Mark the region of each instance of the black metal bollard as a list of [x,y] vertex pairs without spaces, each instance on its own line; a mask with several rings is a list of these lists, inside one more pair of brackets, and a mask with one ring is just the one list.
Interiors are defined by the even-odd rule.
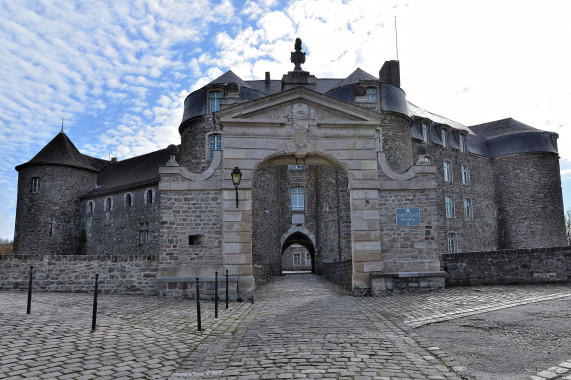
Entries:
[[197,310],[197,317],[198,331],[201,331],[201,315],[200,304],[199,285],[199,279],[200,278],[196,277],[196,290]]
[[218,318],[218,273],[216,270],[215,275],[215,318]]
[[229,283],[228,270],[226,270],[226,301],[225,299],[226,305],[225,304],[227,310],[228,308],[229,288],[228,290]]
[[97,272],[95,275],[95,284],[94,297],[93,306],[92,323],[92,327],[91,332],[94,332],[96,328],[97,308],[98,287],[98,279],[99,275]]
[[33,266],[30,266],[29,283],[28,291],[27,306],[27,314],[30,314],[31,312],[31,308],[32,290],[32,280],[33,270]]

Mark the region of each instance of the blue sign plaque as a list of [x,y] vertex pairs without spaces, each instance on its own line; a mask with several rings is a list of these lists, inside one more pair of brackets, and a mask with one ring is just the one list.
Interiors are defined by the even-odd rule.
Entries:
[[396,208],[396,226],[420,226],[420,208]]

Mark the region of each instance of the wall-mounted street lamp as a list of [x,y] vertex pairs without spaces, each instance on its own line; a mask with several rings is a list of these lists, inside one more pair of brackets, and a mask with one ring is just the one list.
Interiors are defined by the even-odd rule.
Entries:
[[236,208],[238,208],[238,187],[240,183],[242,174],[239,168],[237,167],[235,167],[232,172],[231,175],[233,184],[234,184],[236,192]]

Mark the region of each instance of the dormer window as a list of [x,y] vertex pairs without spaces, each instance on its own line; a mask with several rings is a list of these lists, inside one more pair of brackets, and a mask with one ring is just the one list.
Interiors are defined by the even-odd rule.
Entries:
[[467,151],[467,139],[466,135],[461,133],[460,135],[459,133],[459,143],[460,151],[464,153],[468,152]]
[[40,191],[40,178],[38,177],[32,177],[31,180],[31,193],[39,193]]
[[449,146],[449,132],[447,129],[443,128],[442,127],[441,132],[442,146],[445,148]]
[[222,92],[220,91],[211,91],[209,95],[210,101],[210,113],[220,110],[220,99],[222,96]]
[[423,123],[422,126],[422,132],[423,142],[428,144],[431,141],[430,136],[430,125],[426,123]]
[[377,88],[373,87],[367,87],[366,92],[366,97],[367,101],[372,102],[377,102]]

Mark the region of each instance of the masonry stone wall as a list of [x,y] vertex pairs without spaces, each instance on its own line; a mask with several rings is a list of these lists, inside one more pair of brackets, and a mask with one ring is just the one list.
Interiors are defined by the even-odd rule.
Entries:
[[161,265],[214,265],[222,266],[222,227],[221,190],[173,191],[166,191],[162,190],[160,196],[161,211],[160,224],[160,257]]
[[[34,165],[23,168],[19,173],[18,180],[18,197],[14,243],[14,254],[56,254],[67,255],[80,253],[80,234],[81,230],[79,218],[80,196],[93,189],[96,182],[96,172],[65,166],[43,165]],[[38,193],[31,193],[31,181],[33,177],[40,177],[40,188]]]
[[[349,194],[347,174],[341,168],[324,166],[317,169],[316,176],[317,219],[316,230],[317,249],[316,262],[316,273],[324,273],[326,264],[341,261],[351,260],[351,223]],[[339,214],[336,212],[339,205]]]
[[28,288],[30,265],[33,265],[33,289],[41,291],[64,292],[93,292],[95,281],[95,274],[99,272],[99,280],[98,287],[102,293],[157,295],[156,277],[158,266],[158,255],[115,255],[111,256],[47,255],[0,255],[0,290],[24,290]]
[[[299,245],[295,244],[287,248],[284,252],[282,256],[282,271],[312,271],[311,256],[309,262],[306,261],[306,255],[309,255],[309,252],[303,247]],[[299,265],[295,265],[294,256],[299,254]]]
[[403,117],[385,114],[380,129],[381,151],[385,152],[387,157],[387,161],[392,170],[398,173],[402,173],[408,169],[413,163],[413,153],[411,139],[411,120]]
[[[147,186],[104,195],[98,197],[83,199],[80,205],[79,213],[81,218],[81,225],[85,235],[83,253],[90,255],[157,254],[159,249],[159,217],[160,209],[158,187],[154,184]],[[141,243],[140,234],[146,228],[148,232],[148,241]],[[153,192],[153,198],[150,203],[145,199],[149,190]],[[112,208],[106,210],[105,201],[111,199]],[[127,203],[127,195],[131,196],[131,203]],[[88,202],[92,202],[93,207],[90,212]]]
[[[459,252],[497,249],[497,217],[496,192],[493,183],[493,169],[490,159],[463,152],[451,146],[445,148],[436,143],[426,144],[415,140],[414,145],[416,150],[420,145],[425,149],[437,171],[436,179],[437,183],[437,196],[436,203],[438,215],[438,223],[436,228],[438,248],[438,252],[448,253],[448,233],[455,233],[457,237],[457,247]],[[454,215],[451,219],[446,217],[445,196],[452,196],[454,203]],[[451,163],[452,173],[452,181],[445,181],[444,174],[444,161]],[[472,214],[470,219],[466,218],[464,207],[464,199],[470,199]],[[467,185],[462,183],[462,165],[467,166],[469,176]],[[449,138],[456,137],[458,134],[451,134]]]
[[492,285],[509,284],[523,284],[568,282],[571,278],[571,247],[550,248],[520,249],[481,252],[469,252],[454,254],[444,254],[440,256],[442,270],[447,272],[446,286]]
[[209,156],[209,146],[207,142],[207,135],[210,133],[222,133],[212,121],[212,117],[201,116],[190,120],[180,127],[181,135],[180,156],[181,158],[179,164],[187,167],[192,172],[199,173],[204,171],[209,167],[211,160]]
[[493,159],[494,179],[497,190],[499,248],[537,248],[562,246],[566,244],[564,220],[564,215],[558,155],[549,153],[528,153],[497,158]]
[[344,287],[345,289],[350,290],[352,289],[352,260],[347,260],[343,261],[329,263],[323,263],[323,272],[325,277],[329,280]]

